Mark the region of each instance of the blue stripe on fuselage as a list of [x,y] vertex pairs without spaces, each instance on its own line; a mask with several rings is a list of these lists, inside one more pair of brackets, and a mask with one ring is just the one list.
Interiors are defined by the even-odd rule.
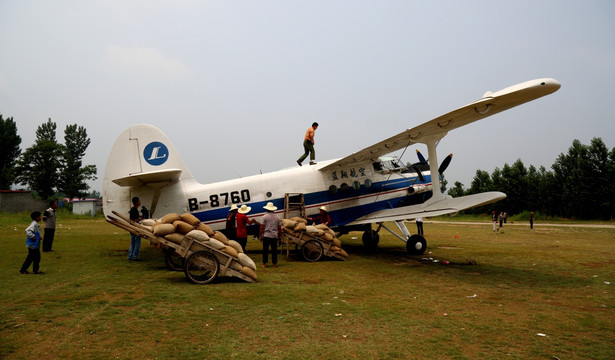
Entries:
[[[404,178],[374,183],[369,189],[362,185],[359,190],[349,187],[347,191],[339,190],[333,194],[327,190],[304,194],[306,212],[311,213],[310,209],[342,202],[357,201],[366,197],[373,197],[373,201],[367,204],[352,206],[346,206],[341,210],[330,211],[329,213],[335,225],[344,225],[360,217],[378,210],[394,208],[413,201],[413,198],[424,198],[429,192],[408,196],[406,189],[411,186],[419,183],[417,178]],[[225,223],[230,206],[209,210],[192,213],[202,222],[212,225]],[[253,210],[248,216],[253,217],[264,213],[263,207],[270,201],[279,209],[275,212],[282,213],[284,208],[284,197],[262,201],[252,202],[248,204]],[[389,199],[377,199],[382,193],[398,192],[399,196]],[[430,177],[426,176],[426,184],[430,183]]]

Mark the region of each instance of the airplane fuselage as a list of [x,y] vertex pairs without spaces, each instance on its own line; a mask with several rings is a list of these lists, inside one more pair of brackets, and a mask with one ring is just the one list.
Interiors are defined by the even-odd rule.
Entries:
[[[428,191],[432,180],[428,172],[424,175],[424,182],[420,181],[416,174],[411,173],[401,174],[401,167],[393,170],[376,170],[373,162],[366,162],[358,165],[320,172],[319,167],[324,166],[330,162],[323,162],[316,165],[291,168],[274,172],[210,184],[201,184],[196,181],[184,181],[183,188],[185,202],[181,208],[170,208],[167,204],[177,203],[174,196],[161,198],[155,216],[161,216],[169,212],[183,212],[188,211],[215,229],[223,228],[231,205],[249,204],[252,208],[247,217],[256,218],[264,214],[263,206],[269,201],[279,208],[277,212],[283,213],[286,194],[303,194],[306,214],[311,215],[318,213],[320,206],[327,206],[334,225],[339,226],[349,224],[358,217],[378,210],[395,208],[403,204],[421,203],[432,194]],[[140,198],[147,198],[148,194],[143,194]],[[176,193],[164,191],[168,194]]]

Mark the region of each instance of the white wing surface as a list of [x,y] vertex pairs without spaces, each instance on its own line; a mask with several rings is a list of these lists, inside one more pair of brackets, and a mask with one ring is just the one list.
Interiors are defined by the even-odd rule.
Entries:
[[392,209],[387,209],[374,212],[364,216],[348,224],[355,225],[400,220],[410,220],[419,217],[431,217],[455,213],[470,208],[484,205],[504,199],[507,196],[501,192],[487,192],[454,198],[448,197],[439,201],[428,203],[408,206]]
[[353,164],[359,162],[369,160],[375,160],[379,157],[414,144],[441,138],[446,135],[448,131],[457,128],[539,98],[557,91],[561,85],[557,80],[549,78],[542,78],[528,81],[509,87],[494,93],[488,92],[480,99],[474,102],[427,122],[398,134],[329,164],[319,169],[324,171]]

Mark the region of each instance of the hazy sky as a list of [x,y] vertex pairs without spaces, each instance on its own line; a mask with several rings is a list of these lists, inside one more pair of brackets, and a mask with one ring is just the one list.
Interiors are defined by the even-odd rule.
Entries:
[[[49,118],[58,124],[58,140],[62,142],[66,124],[84,125],[92,142],[83,162],[98,166],[98,179],[90,185],[100,192],[107,156],[116,137],[131,124],[150,123],[162,129],[174,143],[199,182],[208,183],[291,167],[302,152],[302,136],[314,120],[321,124],[316,133],[316,160],[339,158],[478,99],[487,91],[495,91],[533,78],[552,77],[561,82],[562,88],[552,95],[450,132],[438,146],[440,160],[451,151],[455,157],[445,175],[450,185],[459,180],[468,188],[477,169],[489,171],[520,159],[527,165],[550,167],[560,153],[566,153],[575,138],[588,145],[593,137],[601,137],[609,148],[615,147],[615,122],[609,109],[615,97],[615,1],[354,1],[252,1],[148,0],[58,1],[2,0],[0,4],[0,114],[15,119],[24,150],[34,143],[36,128]],[[403,162],[416,162],[414,146],[404,153]]]

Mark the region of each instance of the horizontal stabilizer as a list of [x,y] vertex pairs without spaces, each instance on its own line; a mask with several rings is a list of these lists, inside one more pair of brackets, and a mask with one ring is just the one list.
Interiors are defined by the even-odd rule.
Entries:
[[504,199],[507,196],[501,192],[487,192],[454,198],[448,197],[432,203],[414,205],[391,209],[380,210],[364,216],[348,224],[353,225],[400,220],[410,220],[419,217],[431,217],[452,214],[467,209],[488,204]]
[[140,186],[155,183],[173,183],[178,181],[181,175],[182,171],[181,169],[166,169],[164,170],[147,172],[143,173],[135,173],[123,178],[113,179],[112,182],[118,185],[123,187],[132,186]]

